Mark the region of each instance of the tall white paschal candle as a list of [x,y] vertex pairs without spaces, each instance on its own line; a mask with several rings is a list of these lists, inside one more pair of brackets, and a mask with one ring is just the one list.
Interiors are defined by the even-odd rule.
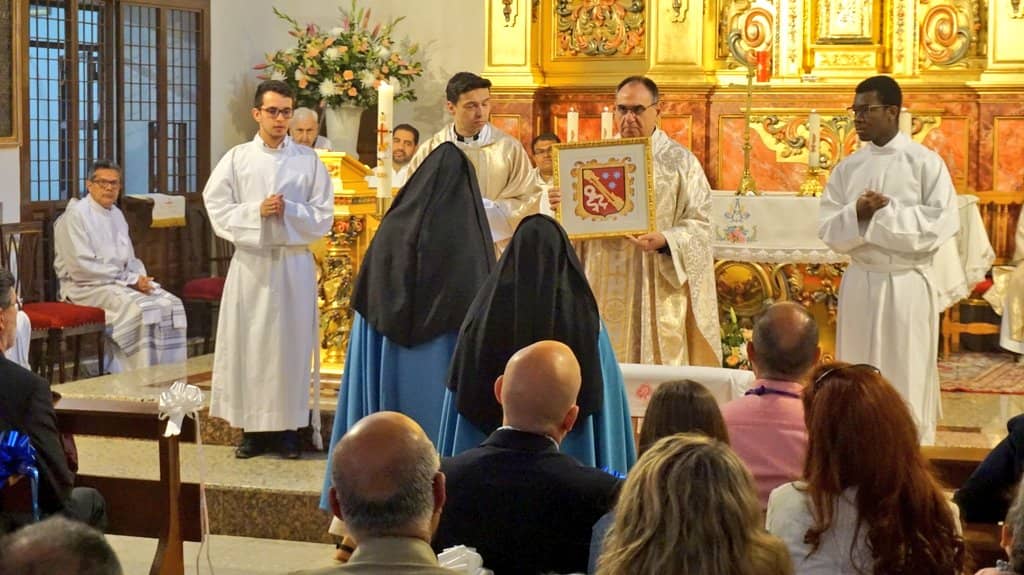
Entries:
[[904,133],[909,136],[912,136],[912,113],[905,107],[901,109],[898,123],[899,127],[899,131]]
[[820,123],[820,116],[815,110],[811,110],[808,119],[808,167],[812,169],[818,169],[820,166],[820,136],[821,132]]
[[378,181],[376,197],[381,198],[392,198],[392,130],[394,107],[394,88],[382,80],[378,88],[377,157],[377,174]]
[[571,108],[567,114],[567,142],[577,142],[579,139],[579,113],[573,108]]
[[613,117],[611,112],[608,107],[605,107],[601,115],[601,139],[611,139],[613,136]]

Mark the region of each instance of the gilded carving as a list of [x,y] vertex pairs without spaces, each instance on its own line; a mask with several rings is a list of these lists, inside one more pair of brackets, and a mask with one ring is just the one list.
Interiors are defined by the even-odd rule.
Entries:
[[644,0],[557,0],[555,11],[557,26],[556,57],[608,57],[641,56],[645,53],[646,6]]
[[874,68],[875,62],[875,55],[871,53],[828,52],[824,53],[818,51],[816,54],[817,66],[837,68]]
[[677,23],[684,23],[687,17],[689,9],[689,0],[672,0],[672,6],[673,16],[670,22]]
[[816,44],[872,44],[876,35],[876,28],[878,24],[875,20],[874,2],[866,2],[862,0],[816,0]]
[[747,0],[727,0],[720,5],[718,55],[720,59],[731,59],[735,61],[730,63],[730,67],[740,66],[749,67],[754,65],[753,52],[764,50],[771,51],[774,43],[775,7],[769,2],[756,1],[752,3]]
[[902,63],[905,57],[904,40],[905,31],[906,9],[905,4],[901,3],[897,7],[895,34],[895,58],[897,63]]
[[363,231],[365,225],[363,216],[349,216],[336,219],[333,226],[326,239],[327,247],[325,257],[319,262],[319,288],[321,348],[327,350],[326,362],[339,363],[343,362],[348,343],[351,328],[352,314],[350,302],[354,287],[355,269],[353,263],[354,247],[356,240]]
[[927,7],[920,19],[920,46],[922,68],[939,67],[966,66],[970,57],[985,54],[980,37],[982,26],[980,12],[982,8],[978,0],[941,0],[937,2],[923,1],[922,5]]

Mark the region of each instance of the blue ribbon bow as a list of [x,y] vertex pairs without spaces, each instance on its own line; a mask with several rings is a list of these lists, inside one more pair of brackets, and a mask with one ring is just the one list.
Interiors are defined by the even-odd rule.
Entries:
[[0,431],[0,489],[4,488],[12,476],[23,476],[28,477],[31,483],[32,507],[34,520],[38,521],[40,517],[38,502],[38,482],[39,477],[35,450],[31,444],[28,436],[19,431],[14,430]]

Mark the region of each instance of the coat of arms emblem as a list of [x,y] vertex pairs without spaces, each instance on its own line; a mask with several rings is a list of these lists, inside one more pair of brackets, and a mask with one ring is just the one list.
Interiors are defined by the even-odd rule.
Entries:
[[573,193],[576,205],[575,214],[582,219],[600,221],[613,220],[620,216],[624,216],[632,212],[634,208],[633,190],[634,186],[632,181],[636,166],[628,156],[621,159],[611,158],[602,162],[595,161],[577,162],[571,170],[573,181]]

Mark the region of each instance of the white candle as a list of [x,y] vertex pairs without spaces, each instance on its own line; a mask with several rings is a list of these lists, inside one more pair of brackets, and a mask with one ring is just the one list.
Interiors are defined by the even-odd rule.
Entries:
[[571,108],[567,114],[567,142],[577,142],[579,139],[579,113],[573,108]]
[[613,118],[612,113],[607,106],[606,106],[601,114],[601,139],[611,139],[613,136]]
[[816,169],[820,167],[820,116],[813,108],[810,112],[808,120],[808,167],[812,169]]
[[392,198],[392,132],[394,88],[382,80],[378,88],[377,157],[377,166],[376,173],[378,180],[377,184],[376,197],[381,198]]
[[899,131],[904,133],[909,136],[912,136],[912,115],[908,108],[903,107],[899,115]]

